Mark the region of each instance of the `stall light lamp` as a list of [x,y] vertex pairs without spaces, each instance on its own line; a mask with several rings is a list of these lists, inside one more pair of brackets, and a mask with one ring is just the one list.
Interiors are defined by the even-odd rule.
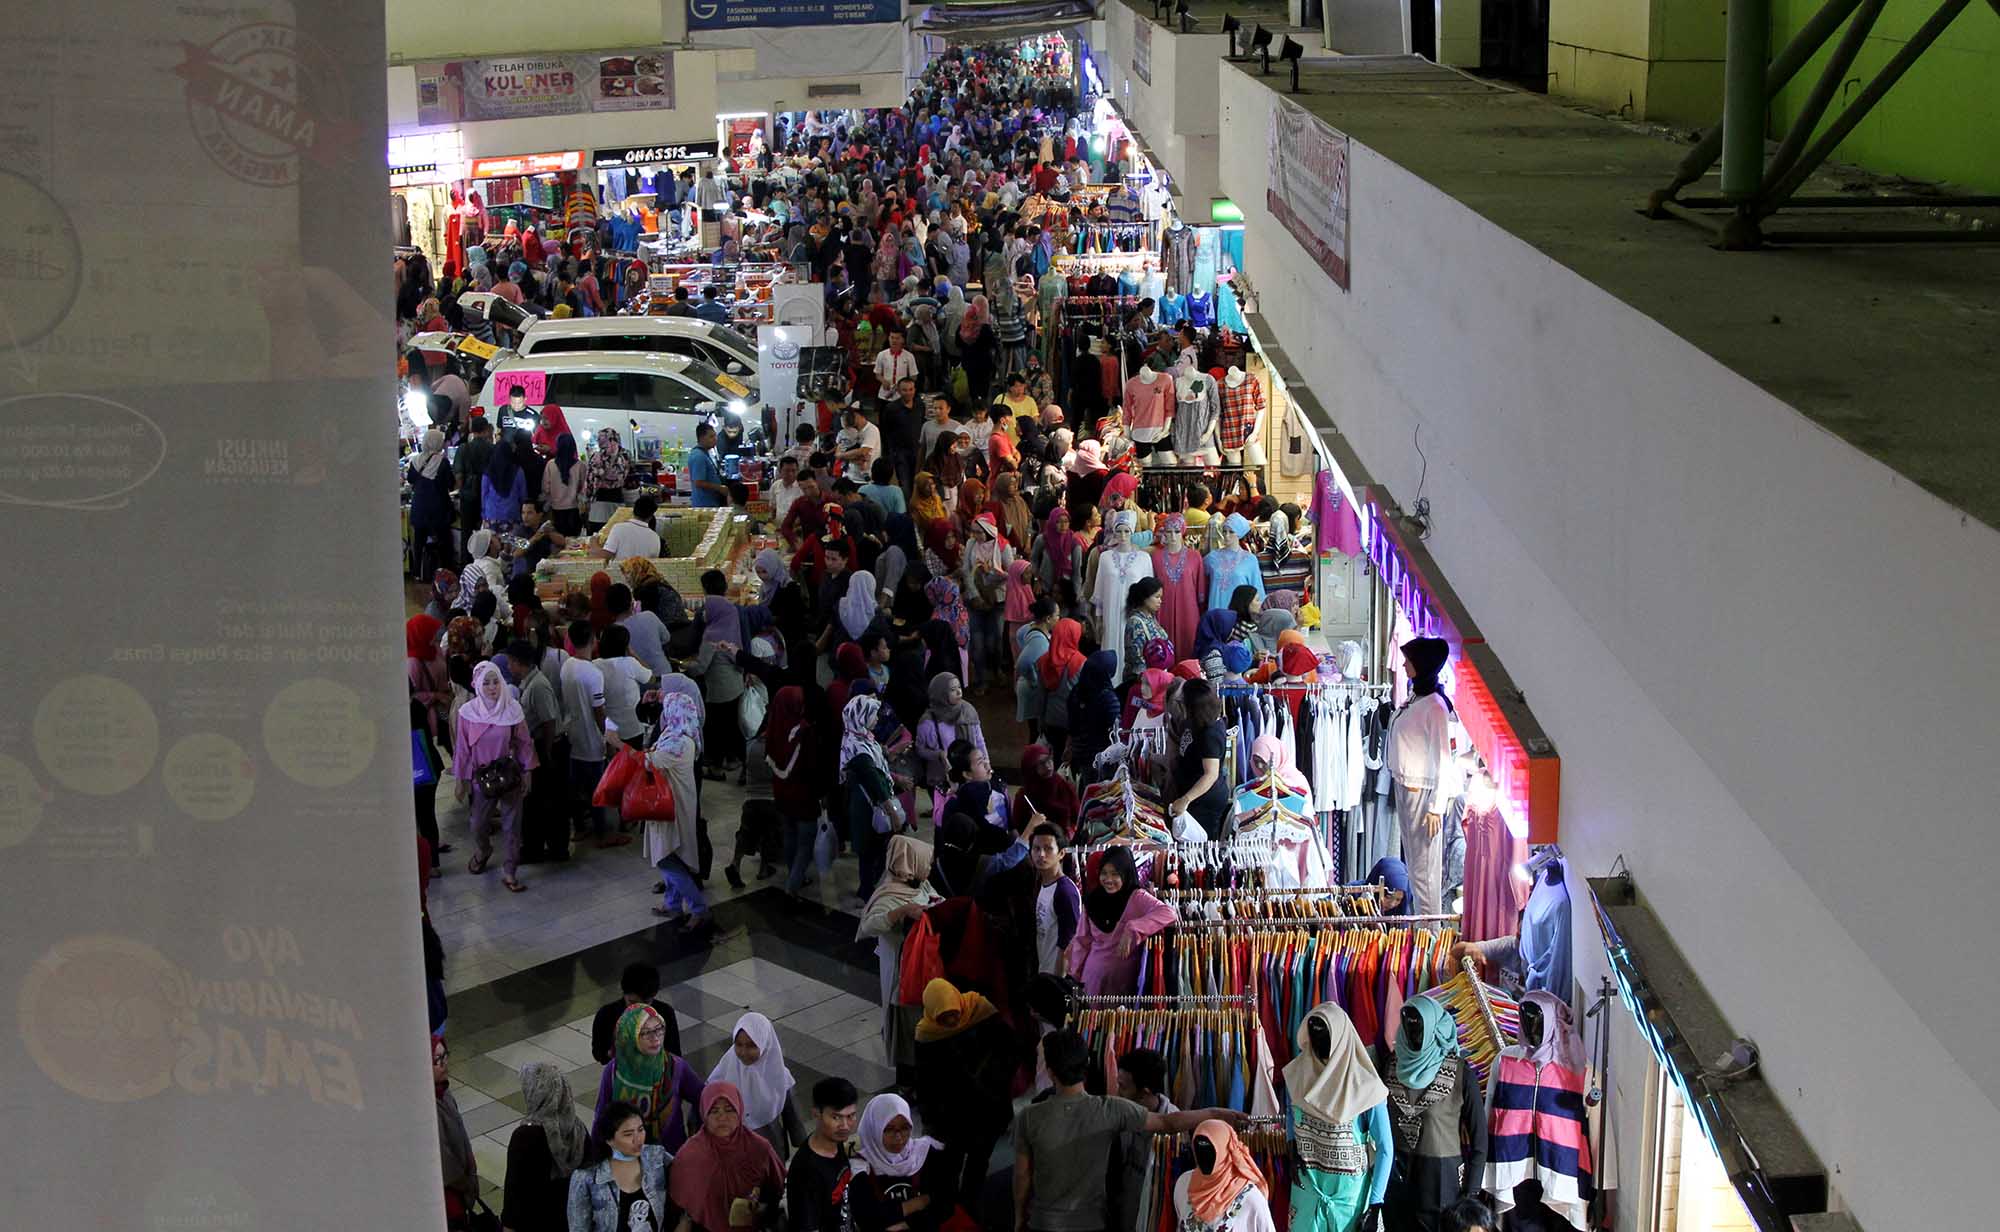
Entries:
[[1303,46],[1288,35],[1284,38],[1279,54],[1280,58],[1289,64],[1291,73],[1290,93],[1297,94],[1299,90],[1300,63],[1304,50]]
[[1229,49],[1227,59],[1234,61],[1238,56],[1236,35],[1241,30],[1242,25],[1239,19],[1234,13],[1224,15],[1222,23],[1222,31],[1229,39]]
[[1259,23],[1253,29],[1248,51],[1252,55],[1261,55],[1262,59],[1261,75],[1268,76],[1270,64],[1270,50],[1274,34]]
[[1176,15],[1179,20],[1180,28],[1182,33],[1191,33],[1195,25],[1188,0],[1178,0],[1176,8]]

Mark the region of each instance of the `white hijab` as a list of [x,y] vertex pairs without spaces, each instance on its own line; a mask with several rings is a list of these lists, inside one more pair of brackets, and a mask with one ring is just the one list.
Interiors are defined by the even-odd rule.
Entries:
[[[782,1046],[772,1023],[764,1014],[752,1011],[741,1015],[731,1033],[728,1046],[709,1077],[708,1083],[727,1082],[736,1086],[742,1094],[745,1107],[742,1111],[745,1126],[755,1131],[779,1121],[795,1080],[784,1064]],[[760,1050],[759,1060],[753,1065],[744,1065],[734,1050],[734,1039],[737,1032],[747,1033]]]
[[851,639],[859,639],[873,619],[878,609],[877,585],[874,576],[869,571],[859,571],[851,576],[848,589],[838,602],[837,609],[841,625]]
[[[1334,1124],[1351,1123],[1367,1110],[1386,1101],[1388,1093],[1349,1017],[1337,1003],[1329,1001],[1314,1007],[1301,1022],[1296,1037],[1299,1054],[1283,1068],[1283,1077],[1290,1100],[1321,1120]],[[1322,1063],[1312,1049],[1309,1028],[1310,1021],[1317,1016],[1328,1025],[1331,1042],[1328,1059]]]
[[[931,1149],[938,1144],[928,1137],[914,1133],[915,1121],[906,1099],[892,1093],[883,1093],[870,1100],[861,1117],[858,1133],[858,1152],[867,1172],[877,1176],[891,1178],[916,1176],[923,1166]],[[912,1134],[902,1151],[892,1154],[883,1145],[884,1130],[899,1115],[912,1125]]]

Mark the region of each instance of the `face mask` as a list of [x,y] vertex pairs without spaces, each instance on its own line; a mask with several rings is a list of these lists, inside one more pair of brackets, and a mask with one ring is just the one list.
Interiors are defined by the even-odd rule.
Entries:
[[639,1157],[627,1154],[619,1150],[615,1147],[611,1147],[611,1153],[613,1159],[620,1162],[635,1162]]

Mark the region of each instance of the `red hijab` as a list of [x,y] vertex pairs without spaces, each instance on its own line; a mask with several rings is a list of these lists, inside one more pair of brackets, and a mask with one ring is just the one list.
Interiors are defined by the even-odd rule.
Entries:
[[[677,1154],[668,1178],[671,1198],[702,1228],[720,1230],[730,1228],[729,1211],[734,1199],[751,1197],[783,1185],[784,1167],[770,1143],[745,1122],[728,1139],[715,1137],[704,1125]],[[710,1082],[703,1090],[698,1104],[703,1122],[717,1102],[727,1102],[741,1114],[745,1100],[736,1086],[726,1082]]]
[[949,537],[957,534],[957,529],[949,519],[933,519],[924,529],[926,544],[939,558],[948,570],[955,573],[960,567],[962,544],[958,547],[951,547],[947,541]]
[[406,620],[406,658],[423,662],[435,660],[440,652],[439,637],[444,627],[441,621],[427,614],[419,614]]
[[546,404],[542,411],[532,438],[533,447],[545,457],[553,457],[556,451],[559,436],[570,433],[571,429],[561,408],[554,404]]
[[1044,816],[1067,836],[1073,832],[1080,816],[1080,797],[1075,786],[1058,772],[1051,749],[1044,744],[1033,744],[1024,751],[1022,759],[1024,782],[1017,795],[1013,817],[1025,820],[1030,808]]
[[1050,647],[1038,662],[1037,666],[1044,688],[1051,691],[1060,687],[1064,680],[1074,678],[1086,661],[1079,648],[1083,630],[1081,623],[1069,617],[1057,621],[1052,632]]
[[589,620],[594,631],[600,633],[611,625],[614,619],[608,605],[608,593],[612,585],[608,572],[600,571],[591,576],[589,583],[590,603]]
[[835,651],[835,677],[827,686],[827,695],[836,712],[843,712],[857,682],[869,679],[870,674],[864,651],[858,643],[850,641],[841,644]]

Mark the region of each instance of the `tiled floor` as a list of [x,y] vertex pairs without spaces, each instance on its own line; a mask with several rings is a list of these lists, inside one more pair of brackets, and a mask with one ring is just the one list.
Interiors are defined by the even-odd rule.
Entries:
[[[619,975],[628,962],[652,962],[662,969],[663,998],[676,1009],[686,1058],[704,1077],[719,1059],[742,1012],[753,1007],[775,1021],[803,1113],[813,1083],[834,1073],[852,1080],[866,1098],[894,1083],[879,1040],[878,977],[872,942],[855,941],[857,863],[851,854],[835,861],[828,886],[808,888],[806,904],[783,894],[783,872],[759,882],[754,857],[744,863],[745,891],[732,891],[723,877],[744,800],[770,795],[755,773],[748,784],[704,782],[702,802],[717,860],[707,887],[718,929],[695,943],[651,915],[657,872],[644,863],[636,844],[601,850],[581,842],[567,863],[523,865],[524,894],[511,894],[500,883],[498,865],[475,877],[465,870],[472,848],[464,809],[452,802],[451,779],[442,779],[437,813],[444,841],[454,845],[427,894],[431,918],[445,949],[453,1089],[473,1140],[483,1187],[497,1210],[508,1139],[521,1114],[519,1068],[531,1061],[551,1061],[566,1073],[586,1124],[592,1119],[601,1069],[589,1055],[589,1028],[596,1009],[619,995]],[[982,713],[996,770],[1016,782],[1024,734],[1013,720],[1011,695],[997,691],[973,699]]]

